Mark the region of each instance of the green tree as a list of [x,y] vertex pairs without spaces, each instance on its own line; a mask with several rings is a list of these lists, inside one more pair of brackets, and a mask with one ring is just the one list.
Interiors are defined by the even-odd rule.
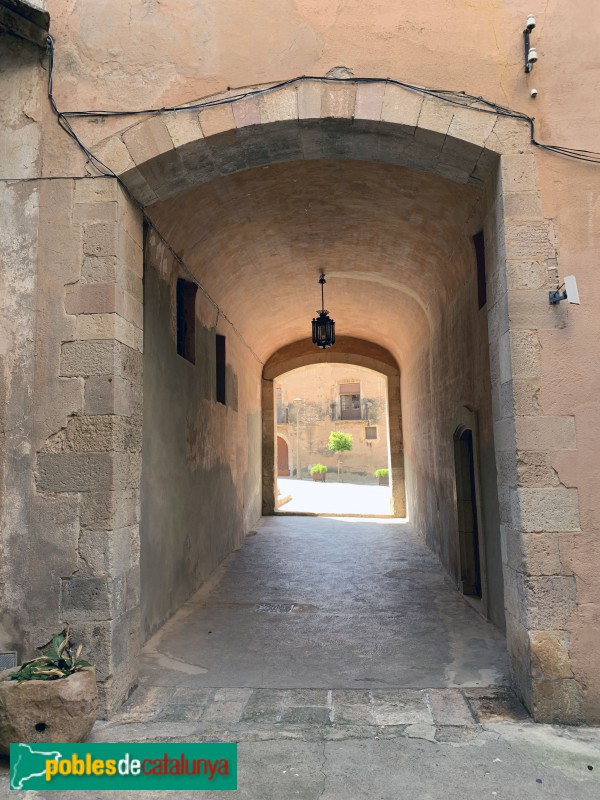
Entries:
[[331,452],[338,453],[338,480],[341,480],[342,472],[342,452],[352,451],[353,441],[352,434],[347,433],[340,431],[332,431],[329,436],[328,444],[328,448]]

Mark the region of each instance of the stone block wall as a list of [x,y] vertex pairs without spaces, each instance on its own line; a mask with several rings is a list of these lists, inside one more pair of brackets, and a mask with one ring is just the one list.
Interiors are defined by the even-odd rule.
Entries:
[[[403,408],[406,448],[407,493],[409,500],[409,516],[419,533],[437,555],[457,587],[462,581],[460,553],[454,441],[466,411],[473,420],[465,426],[472,429],[476,449],[475,460],[479,468],[477,478],[477,503],[482,581],[482,610],[500,630],[504,628],[504,606],[493,424],[491,401],[491,382],[487,336],[487,308],[478,309],[475,255],[471,242],[465,237],[464,244],[454,249],[452,263],[462,280],[440,311],[432,316],[430,334],[418,343],[403,371]],[[481,220],[473,219],[471,233],[475,232]]]
[[497,178],[490,190],[485,232],[490,251],[488,280],[492,287],[492,303],[488,311],[493,395],[494,429],[501,518],[501,533],[508,646],[515,685],[537,721],[579,723],[585,720],[580,683],[575,678],[569,655],[569,625],[576,608],[576,585],[573,573],[562,565],[560,554],[562,538],[580,530],[578,490],[563,483],[552,462],[556,454],[576,450],[575,418],[571,416],[559,416],[546,413],[541,400],[541,332],[566,326],[567,304],[553,307],[548,304],[548,291],[555,288],[559,277],[553,220],[542,218],[535,160],[516,136],[503,138],[506,150]]
[[139,498],[141,463],[143,351],[142,276],[143,264],[141,215],[112,178],[45,181],[41,187],[40,246],[36,364],[33,389],[34,407],[35,484],[31,501],[33,509],[30,580],[34,586],[25,610],[35,621],[27,636],[45,640],[40,627],[71,623],[75,638],[83,642],[88,659],[97,666],[103,713],[110,713],[125,698],[137,680],[137,655],[140,647]]

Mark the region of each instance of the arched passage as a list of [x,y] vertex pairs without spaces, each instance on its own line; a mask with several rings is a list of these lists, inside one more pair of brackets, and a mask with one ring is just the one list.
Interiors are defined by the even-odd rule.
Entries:
[[[482,455],[487,460],[485,496],[500,507],[495,539],[503,538],[507,631],[515,685],[530,707],[548,715],[547,696],[566,697],[576,689],[573,679],[557,681],[533,673],[531,653],[546,632],[565,630],[568,620],[546,592],[547,575],[525,575],[525,549],[532,533],[579,530],[577,490],[548,486],[544,471],[525,478],[518,468],[517,453],[537,446],[536,431],[563,418],[541,418],[538,405],[540,347],[535,325],[560,326],[560,310],[551,317],[538,311],[545,291],[531,290],[524,277],[532,267],[552,276],[556,257],[551,221],[541,216],[529,131],[514,121],[451,104],[383,82],[365,84],[300,81],[295,85],[206,108],[152,116],[115,133],[91,149],[120,177],[165,237],[148,237],[146,267],[153,270],[165,337],[176,331],[173,287],[183,268],[203,286],[206,309],[196,309],[203,327],[202,347],[196,353],[197,374],[185,372],[186,387],[200,405],[169,433],[199,475],[222,474],[227,487],[228,534],[164,574],[189,577],[189,584],[178,586],[177,603],[207,577],[205,572],[237,544],[260,505],[260,381],[263,366],[275,352],[302,338],[310,317],[300,299],[314,312],[313,291],[321,267],[333,278],[336,322],[350,335],[386,349],[401,367],[407,485],[417,528],[450,570],[455,497],[452,476],[453,444],[447,421],[465,404],[479,408]],[[72,337],[63,339],[57,375],[97,384],[108,377],[139,387],[140,331],[156,322],[147,303],[142,323],[139,305],[112,303],[109,320],[101,319],[108,305],[84,287],[101,273],[110,290],[125,285],[132,296],[141,291],[141,218],[111,180],[105,193],[79,185],[74,204],[90,201],[94,208],[68,218],[77,228],[73,253],[83,240],[82,286],[70,283],[64,306],[78,324]],[[140,432],[139,393],[125,400],[114,392],[100,408],[110,417],[118,407],[122,428],[111,440],[107,459],[106,426],[81,430],[80,406],[50,432],[38,449],[38,493],[94,492],[72,465],[73,453],[59,445],[64,427],[69,447],[82,446],[102,465],[102,484],[118,520],[126,520],[131,563],[121,569],[135,588],[137,533],[134,492],[139,484],[139,464],[133,456]],[[126,597],[128,605],[106,621],[90,609],[85,623],[103,622],[108,641],[136,630],[136,588]],[[483,229],[486,248],[487,307],[472,308],[475,286],[472,236]],[[227,337],[226,403],[216,402],[212,392],[215,334]],[[120,682],[106,682],[110,708],[126,693],[135,676],[135,647]],[[86,530],[106,531],[95,497],[84,504]],[[549,495],[560,501],[560,515],[551,521],[542,513]],[[151,350],[144,343],[145,374],[153,351],[167,363],[171,350]],[[157,604],[154,627],[174,609]],[[60,587],[66,603],[72,596],[69,577]],[[148,512],[142,514],[142,554],[152,550],[143,539]],[[546,456],[558,446],[549,435],[543,440]],[[98,579],[111,603],[110,585],[103,572]],[[93,130],[90,122],[80,121],[83,139]],[[198,389],[194,382],[202,369],[206,380]],[[144,427],[155,422],[144,406]],[[170,579],[164,578],[163,595],[170,597]],[[174,391],[173,402],[181,403],[186,393]]]
[[406,500],[402,438],[402,420],[400,396],[400,371],[392,355],[383,348],[366,341],[347,336],[337,337],[335,348],[320,351],[308,340],[303,340],[287,345],[272,355],[263,368],[262,381],[262,395],[263,499],[262,514],[272,514],[276,508],[276,466],[275,455],[276,422],[273,411],[274,403],[274,380],[282,374],[307,365],[329,363],[346,363],[364,367],[381,373],[387,377],[390,457],[392,488],[392,515],[399,517],[406,517]]

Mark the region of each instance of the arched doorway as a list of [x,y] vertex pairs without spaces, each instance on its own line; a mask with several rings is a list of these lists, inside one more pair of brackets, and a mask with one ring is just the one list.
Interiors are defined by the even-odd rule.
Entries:
[[[277,422],[276,435],[277,459],[277,496],[288,498],[276,512],[290,514],[325,514],[348,517],[390,517],[391,491],[388,479],[390,467],[388,424],[388,378],[381,372],[351,363],[334,362],[307,364],[279,375],[275,381]],[[291,474],[282,471],[280,438],[290,443]],[[348,414],[349,399],[353,403]]]
[[379,373],[387,378],[387,432],[391,493],[391,515],[399,517],[406,517],[406,500],[400,384],[400,371],[395,359],[386,349],[371,342],[348,336],[337,336],[335,348],[328,350],[319,350],[308,340],[302,340],[286,346],[274,353],[264,365],[262,387],[263,513],[272,514],[276,509],[275,499],[277,495],[276,482],[278,467],[278,453],[276,425],[278,416],[274,413],[275,394],[274,381],[279,376],[308,365],[339,363],[364,367]]
[[277,475],[279,476],[286,477],[290,475],[289,460],[289,451],[288,444],[283,437],[279,436],[277,438]]

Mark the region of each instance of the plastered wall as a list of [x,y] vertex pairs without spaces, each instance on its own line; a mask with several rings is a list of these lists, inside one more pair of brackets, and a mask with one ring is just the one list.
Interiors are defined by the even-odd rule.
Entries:
[[[152,232],[147,235],[144,286],[145,347],[143,446],[140,540],[141,600],[144,635],[152,634],[211,574],[221,561],[236,547],[260,516],[261,430],[259,385],[260,366],[226,323],[215,324],[218,312],[199,291],[196,296],[196,356],[194,365],[177,354],[176,321],[176,280],[180,276],[179,265]],[[215,332],[226,336],[227,368],[225,406],[216,401]]]
[[484,599],[490,619],[501,629],[505,628],[502,564],[488,348],[487,307],[479,309],[478,304],[474,248],[467,243],[455,252],[456,267],[462,272],[462,282],[433,322],[430,338],[416,344],[403,370],[403,408],[405,439],[405,461],[410,519],[458,585],[461,581],[454,455],[454,436],[466,408],[475,413],[477,454],[479,463],[478,504],[481,517],[482,567],[484,574]]
[[[33,457],[31,445],[33,424],[32,390],[34,367],[34,350],[40,192],[35,182],[0,184],[0,339],[0,591],[12,593],[12,602],[4,596],[0,606],[0,639],[5,650],[23,651],[23,638],[29,635],[12,606],[23,604],[26,588],[26,566],[22,563],[17,577],[10,562],[12,548],[28,530],[33,479]],[[34,177],[40,168],[39,147],[41,129],[38,120],[40,78],[38,66],[38,48],[5,34],[0,34],[0,72],[3,76],[3,91],[0,103],[0,168],[3,176]]]

